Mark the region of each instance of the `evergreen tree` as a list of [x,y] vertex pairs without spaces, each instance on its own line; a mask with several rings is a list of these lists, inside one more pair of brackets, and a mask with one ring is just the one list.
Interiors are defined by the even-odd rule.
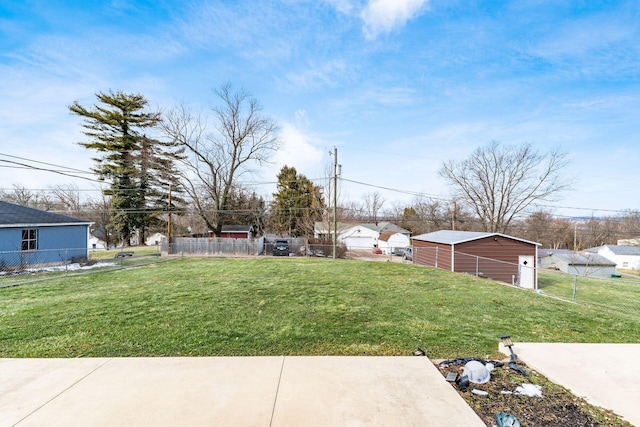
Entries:
[[148,102],[142,95],[110,91],[106,93],[99,92],[95,95],[100,103],[88,109],[75,102],[69,106],[71,112],[84,118],[83,126],[85,135],[89,137],[91,141],[78,143],[86,148],[97,151],[100,156],[93,159],[96,163],[93,169],[101,179],[110,181],[110,187],[103,192],[111,198],[110,227],[116,231],[125,245],[129,245],[134,232],[141,231],[138,239],[144,240],[144,232],[148,227],[152,217],[148,213],[158,208],[158,200],[163,198],[168,189],[168,184],[173,182],[168,177],[172,168],[176,153],[171,151],[170,146],[146,137],[143,131],[158,126],[161,120],[160,113],[145,111]]
[[312,236],[314,223],[321,220],[325,207],[320,187],[316,186],[312,181],[297,172],[294,167],[283,166],[278,176],[277,193],[273,193],[274,199],[272,212],[274,227],[278,232],[292,236]]

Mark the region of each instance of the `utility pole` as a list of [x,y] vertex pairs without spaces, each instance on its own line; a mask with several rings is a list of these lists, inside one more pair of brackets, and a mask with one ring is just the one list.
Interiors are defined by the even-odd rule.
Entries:
[[171,193],[172,187],[171,189],[171,184],[169,184],[168,201],[168,211],[167,232],[167,254],[171,254],[171,211],[172,207],[171,206]]
[[334,183],[333,206],[333,240],[332,244],[333,254],[333,259],[336,260],[337,238],[337,184],[338,170],[337,151],[337,147],[334,147]]

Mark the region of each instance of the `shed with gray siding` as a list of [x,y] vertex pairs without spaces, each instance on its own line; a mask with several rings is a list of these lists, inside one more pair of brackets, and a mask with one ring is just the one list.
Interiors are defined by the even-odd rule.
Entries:
[[414,264],[436,267],[455,272],[467,273],[533,289],[537,289],[537,243],[499,233],[442,230],[412,237],[413,253],[413,260]]
[[552,269],[556,269],[565,273],[575,275],[589,277],[601,277],[599,278],[610,277],[616,274],[616,263],[594,253],[565,252],[557,253],[553,253],[540,257],[540,267]]

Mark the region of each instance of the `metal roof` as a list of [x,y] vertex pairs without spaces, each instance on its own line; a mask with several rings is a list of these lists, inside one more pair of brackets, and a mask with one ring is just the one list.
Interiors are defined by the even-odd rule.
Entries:
[[636,256],[640,256],[640,246],[613,245],[605,245],[601,246],[587,249],[586,251],[591,252],[598,252],[602,248],[606,248],[610,250],[613,254],[618,255]]
[[493,232],[475,232],[465,231],[443,230],[428,233],[412,237],[413,240],[417,240],[445,244],[454,245],[480,239],[488,237],[494,237],[494,236],[506,238],[523,242],[535,245],[541,245],[538,243],[529,241],[515,237]]
[[604,257],[600,255],[593,253],[555,253],[548,256],[554,256],[566,262],[570,265],[599,266],[614,266],[617,264],[611,261]]
[[393,223],[387,221],[383,221],[378,223],[378,228],[381,233],[387,232],[398,233],[406,234],[410,234],[410,231],[403,228]]
[[31,226],[66,225],[92,224],[91,221],[79,219],[60,214],[22,206],[7,202],[0,201],[0,228],[7,228]]

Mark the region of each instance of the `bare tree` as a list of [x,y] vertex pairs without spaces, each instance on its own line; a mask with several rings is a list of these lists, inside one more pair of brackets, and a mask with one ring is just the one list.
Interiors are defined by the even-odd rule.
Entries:
[[99,192],[100,195],[95,198],[89,198],[85,204],[85,210],[80,216],[93,222],[91,229],[93,235],[105,242],[107,248],[113,247],[119,239],[119,236],[116,230],[114,230],[111,224],[111,212],[112,208],[111,203],[111,197],[103,192]]
[[83,207],[80,195],[80,191],[76,184],[60,184],[51,188],[51,191],[56,201],[56,204],[60,207],[57,209],[76,215],[81,212]]
[[377,222],[379,214],[385,201],[379,192],[375,192],[371,193],[367,193],[363,196],[364,204],[364,208],[368,221]]
[[0,199],[1,198],[8,202],[23,206],[30,207],[38,207],[38,194],[33,191],[21,186],[14,184],[12,190],[8,191],[4,191],[4,189],[0,195]]
[[533,212],[529,215],[517,226],[520,230],[515,232],[514,235],[536,242],[541,244],[543,248],[558,249],[573,249],[574,234],[575,228],[571,221],[565,218],[556,218],[548,211],[541,210]]
[[218,236],[225,221],[225,212],[228,208],[233,189],[238,187],[237,180],[244,175],[251,172],[253,166],[265,163],[279,146],[279,129],[276,122],[262,113],[262,107],[257,100],[244,90],[233,91],[230,82],[220,86],[215,92],[222,104],[213,108],[215,127],[215,131],[209,132],[207,120],[200,114],[194,114],[184,105],[168,113],[163,122],[164,133],[175,142],[185,146],[187,158],[183,162],[186,168],[182,175],[184,188],[193,202],[193,206],[211,230]]
[[476,149],[468,159],[460,161],[450,161],[444,162],[439,172],[453,189],[456,197],[470,206],[481,221],[484,231],[505,233],[513,219],[535,202],[554,201],[559,193],[569,188],[568,184],[562,180],[561,171],[567,163],[565,154],[556,149],[543,154],[528,144],[516,146],[503,146],[493,141],[489,146]]

